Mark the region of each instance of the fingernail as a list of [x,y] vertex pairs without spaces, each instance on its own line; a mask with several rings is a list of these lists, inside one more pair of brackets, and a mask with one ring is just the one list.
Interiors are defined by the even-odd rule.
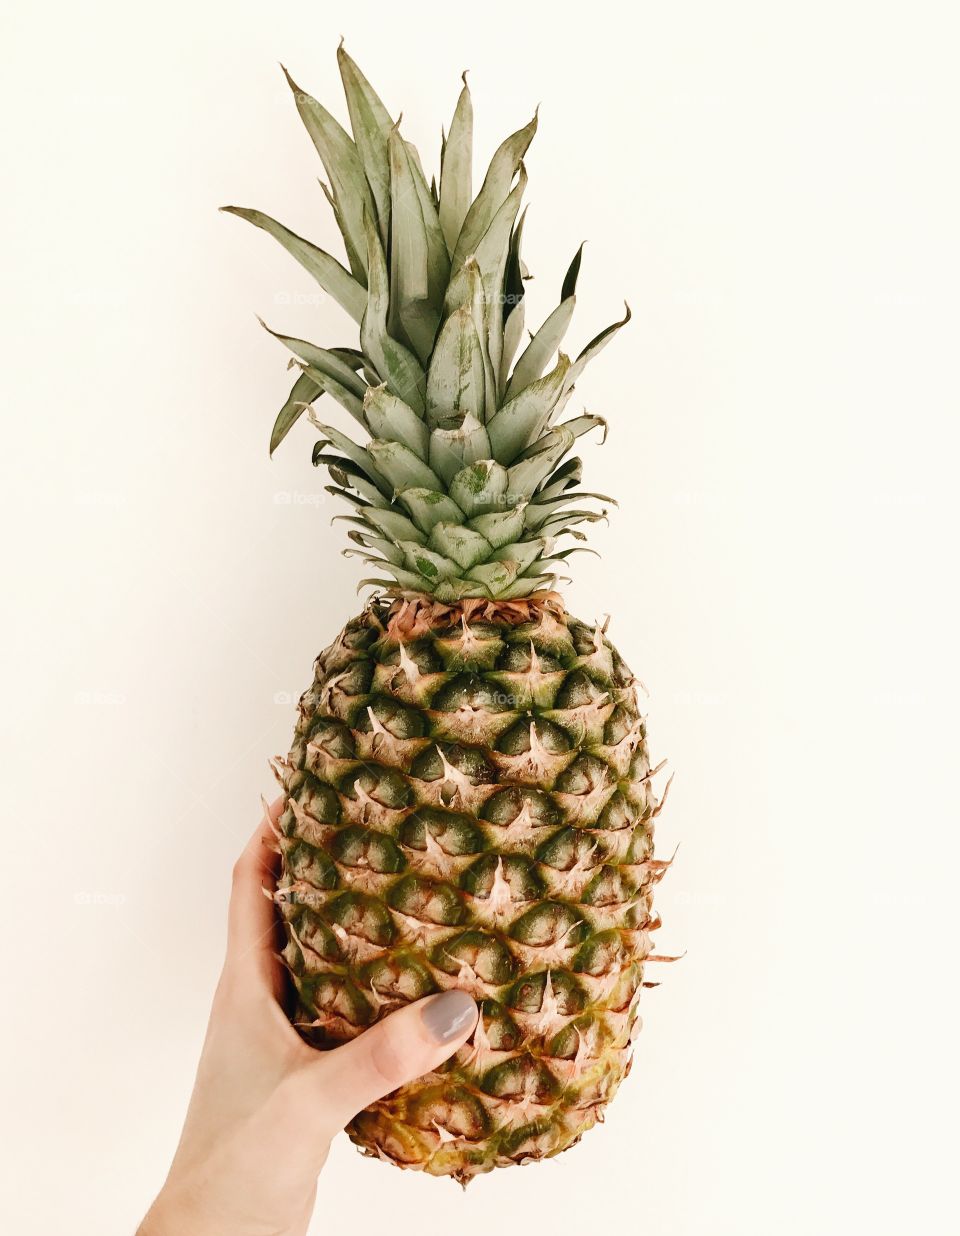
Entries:
[[438,1043],[448,1042],[459,1035],[465,1027],[475,1021],[478,1011],[475,1001],[465,992],[458,990],[450,990],[432,998],[423,1009],[422,1018],[431,1037]]

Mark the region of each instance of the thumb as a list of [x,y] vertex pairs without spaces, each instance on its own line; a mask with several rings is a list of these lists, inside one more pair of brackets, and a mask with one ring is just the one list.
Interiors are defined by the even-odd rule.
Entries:
[[450,990],[416,1002],[392,1014],[353,1040],[337,1048],[324,1052],[314,1067],[319,1071],[325,1115],[340,1129],[361,1110],[403,1084],[435,1069],[469,1038],[477,1022],[478,1006],[464,990]]

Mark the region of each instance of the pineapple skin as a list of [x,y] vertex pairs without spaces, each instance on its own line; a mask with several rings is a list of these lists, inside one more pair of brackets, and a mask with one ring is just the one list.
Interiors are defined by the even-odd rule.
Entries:
[[302,696],[292,750],[276,767],[286,795],[279,840],[283,863],[276,896],[287,940],[282,955],[298,996],[294,1021],[306,1041],[322,1049],[347,1041],[404,1003],[456,986],[473,994],[482,1009],[474,1036],[439,1070],[401,1088],[356,1116],[346,1132],[364,1152],[403,1167],[453,1177],[463,1184],[492,1168],[539,1160],[567,1150],[597,1121],[629,1069],[638,998],[657,920],[651,892],[669,864],[653,859],[654,822],[659,810],[633,676],[602,629],[568,616],[557,593],[507,603],[472,600],[442,605],[425,597],[372,601],[317,659],[313,684]]

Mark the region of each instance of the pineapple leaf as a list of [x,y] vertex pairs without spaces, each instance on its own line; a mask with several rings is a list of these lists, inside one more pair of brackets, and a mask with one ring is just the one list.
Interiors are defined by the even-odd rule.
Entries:
[[496,413],[498,397],[498,387],[491,359],[489,327],[490,316],[488,310],[484,285],[480,268],[476,260],[472,257],[467,259],[463,269],[463,273],[467,283],[471,315],[478,335],[484,372],[484,421],[489,419]]
[[549,430],[530,446],[520,454],[519,459],[529,458],[535,453],[552,442],[558,440],[558,435],[569,432],[575,439],[595,428],[600,426],[603,430],[603,438],[601,444],[606,440],[607,424],[605,418],[585,413],[581,416],[571,419]]
[[442,327],[430,363],[426,385],[426,420],[433,429],[443,420],[458,415],[469,415],[480,421],[484,420],[485,398],[485,370],[481,342],[474,319],[468,307],[462,307],[449,317]]
[[555,465],[570,448],[574,441],[573,435],[567,431],[557,430],[556,439],[535,454],[515,464],[508,469],[508,489],[512,494],[527,497],[533,494],[537,487],[550,473]]
[[396,491],[401,491],[411,486],[418,486],[442,491],[444,487],[440,479],[431,468],[406,446],[399,442],[374,439],[367,448],[378,470],[390,483]]
[[377,468],[372,458],[366,449],[360,446],[347,436],[335,428],[320,422],[315,413],[311,411],[310,418],[312,423],[321,433],[325,434],[330,443],[350,459],[387,498],[392,498],[392,490]]
[[224,205],[220,211],[234,215],[249,222],[275,238],[300,264],[316,281],[358,324],[361,320],[367,297],[365,288],[332,256],[294,233],[269,216],[257,210]]
[[428,543],[434,550],[457,563],[462,570],[466,570],[488,559],[491,555],[492,547],[489,541],[479,533],[459,523],[437,523],[431,531]]
[[549,361],[564,339],[575,308],[575,290],[580,268],[583,248],[582,243],[567,271],[562,286],[560,303],[533,337],[517,363],[505,393],[508,399],[540,377]]
[[411,142],[404,142],[406,153],[420,207],[427,244],[429,293],[431,305],[439,309],[442,305],[450,274],[450,263],[439,218],[437,202],[427,184],[416,147]]
[[511,399],[540,377],[553,354],[557,351],[565,336],[575,309],[575,297],[571,296],[564,300],[549,316],[531,340],[517,362],[505,392],[505,398]]
[[430,434],[424,422],[409,406],[388,391],[385,385],[367,389],[364,401],[364,412],[368,428],[374,438],[401,442],[418,455],[423,460],[428,459]]
[[479,515],[470,520],[468,526],[481,534],[497,549],[516,540],[524,530],[525,523],[524,512],[526,504],[522,503],[513,509],[504,511],[493,511]]
[[516,567],[518,575],[524,573],[539,557],[547,549],[547,542],[545,538],[525,541],[515,541],[502,546],[493,553],[493,560],[512,564]]
[[511,237],[527,181],[526,170],[521,163],[518,183],[507,197],[488,228],[476,250],[476,260],[482,277],[487,316],[487,346],[493,373],[499,374],[503,339],[504,281]]
[[520,572],[519,565],[516,561],[490,561],[470,568],[466,573],[468,578],[482,583],[490,589],[492,595],[498,595],[501,590],[512,583]]
[[395,337],[408,339],[421,360],[428,361],[439,323],[439,311],[430,301],[429,257],[427,236],[418,194],[405,143],[397,130],[392,129],[389,140],[391,197],[390,328]]
[[413,486],[398,493],[398,499],[408,510],[416,526],[425,534],[429,534],[436,525],[442,522],[455,523],[463,523],[464,513],[452,498],[441,492],[422,487]]
[[369,479],[362,468],[349,459],[325,453],[323,448],[326,444],[318,441],[313,448],[312,461],[314,466],[324,465],[336,484],[346,490],[352,488],[367,502],[374,506],[389,507],[391,501]]
[[400,542],[398,547],[403,551],[408,569],[417,572],[432,584],[441,579],[457,578],[459,571],[458,565],[454,561],[427,548],[414,543]]
[[304,340],[286,336],[272,330],[263,320],[258,318],[262,326],[269,334],[282,343],[300,360],[326,376],[332,378],[361,399],[368,388],[366,384],[357,374],[353,365],[348,363],[334,352],[317,346]]
[[272,455],[307,407],[323,393],[323,385],[302,372],[294,384],[289,396],[277,415],[270,438],[269,454]]
[[356,147],[373,197],[382,240],[385,246],[389,235],[391,204],[390,169],[388,154],[388,139],[394,123],[382,102],[341,42],[337,56]]
[[536,131],[537,119],[536,113],[528,124],[504,140],[493,156],[479,193],[468,210],[458,237],[452,260],[453,271],[458,270],[468,256],[474,252],[506,199],[527,150]]
[[505,400],[508,386],[510,367],[513,362],[522,339],[525,323],[525,300],[513,309],[504,327],[503,349],[500,364],[500,371],[498,377],[498,389],[505,391]]
[[526,575],[521,577],[513,584],[499,593],[499,599],[507,600],[525,597],[536,591],[553,588],[556,582],[556,576],[547,574],[540,574],[532,576]]
[[364,212],[375,212],[374,202],[355,143],[326,109],[308,94],[300,89],[284,67],[284,73],[295,98],[297,109],[326,170],[336,207],[339,225],[343,233],[349,261],[355,277],[365,282],[367,244],[365,239]]
[[473,114],[471,97],[464,72],[463,84],[454,113],[449,134],[444,140],[442,149],[439,200],[439,218],[448,253],[452,256],[471,202],[472,194],[472,162]]
[[582,242],[567,271],[563,281],[560,298],[561,303],[574,295],[581,265],[583,250],[585,242]]
[[571,388],[585,367],[611,340],[618,331],[630,321],[632,314],[629,306],[625,304],[625,315],[623,319],[613,323],[602,331],[589,342],[579,355],[571,367],[567,379],[567,388]]
[[533,442],[538,439],[563,393],[570,360],[561,352],[556,366],[550,373],[532,383],[501,408],[487,425],[494,456],[502,463],[510,465]]
[[483,424],[472,415],[465,415],[449,427],[442,426],[433,430],[430,437],[429,456],[430,465],[447,485],[467,465],[491,457],[490,439]]
[[505,323],[522,303],[525,291],[521,266],[520,252],[523,230],[527,212],[525,207],[512,234],[508,251],[505,274],[504,291],[504,307],[503,316]]
[[385,536],[394,543],[404,540],[425,543],[426,538],[418,526],[396,509],[384,510],[372,509],[363,511],[363,517],[367,524]]
[[398,582],[402,588],[417,592],[423,591],[423,577],[413,572],[391,564],[385,568],[393,575],[394,579],[385,579],[370,577],[362,579],[357,586],[358,593],[363,587],[392,590]]
[[365,428],[362,399],[331,376],[310,365],[300,363],[303,372],[330,394]]
[[366,211],[364,218],[369,270],[368,301],[361,325],[361,343],[363,351],[370,359],[381,378],[385,380],[391,392],[411,406],[418,414],[424,411],[425,374],[415,356],[406,348],[390,336],[387,326],[390,296],[387,263],[377,230],[370,214]]
[[478,461],[458,473],[450,483],[449,494],[467,517],[476,516],[501,506],[508,484],[507,470],[499,463],[491,459]]

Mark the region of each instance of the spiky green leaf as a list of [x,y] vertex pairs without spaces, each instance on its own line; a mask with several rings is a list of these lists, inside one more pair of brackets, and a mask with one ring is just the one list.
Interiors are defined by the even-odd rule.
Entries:
[[271,456],[309,405],[323,393],[322,383],[314,380],[304,372],[297,379],[286,401],[277,415],[270,438],[269,452]]
[[393,122],[383,103],[341,43],[338,49],[338,61],[357,151],[372,193],[382,240],[386,245],[389,232],[391,202],[388,140]]
[[351,267],[355,276],[366,283],[366,244],[363,212],[375,213],[375,205],[356,145],[343,128],[324,107],[298,86],[284,67],[284,73],[295,98],[297,109],[325,168],[330,184]]
[[420,363],[409,350],[390,336],[388,329],[388,317],[390,300],[389,279],[384,251],[372,216],[367,212],[364,216],[364,226],[367,245],[368,265],[368,301],[361,325],[361,342],[362,348],[392,393],[407,403],[418,413],[423,413],[426,378]]
[[452,256],[472,199],[473,117],[471,97],[464,72],[463,84],[454,113],[449,134],[444,141],[442,150],[439,201],[439,217],[448,253]]
[[462,265],[467,256],[475,252],[480,242],[508,195],[523,158],[536,131],[537,119],[536,114],[528,124],[504,140],[493,156],[480,191],[467,212],[454,251],[452,265],[454,272]]
[[245,220],[274,237],[300,264],[316,281],[358,324],[361,320],[367,297],[365,288],[332,256],[296,234],[269,216],[257,210],[224,205],[221,210]]

